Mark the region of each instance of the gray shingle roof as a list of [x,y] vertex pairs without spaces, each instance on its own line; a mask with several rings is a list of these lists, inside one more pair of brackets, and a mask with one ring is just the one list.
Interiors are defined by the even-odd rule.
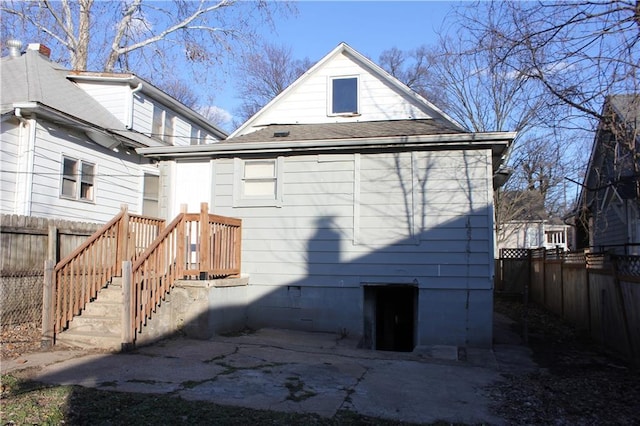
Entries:
[[73,83],[66,78],[69,72],[36,51],[28,49],[21,57],[3,57],[0,62],[1,80],[1,111],[3,115],[13,109],[13,104],[26,102],[37,103],[99,127],[107,129],[120,129],[125,130],[124,125],[98,102]]
[[275,142],[319,140],[390,137],[465,133],[442,120],[424,119],[426,120],[407,120],[337,123],[305,124],[271,124],[260,130],[247,134],[228,139],[224,142]]

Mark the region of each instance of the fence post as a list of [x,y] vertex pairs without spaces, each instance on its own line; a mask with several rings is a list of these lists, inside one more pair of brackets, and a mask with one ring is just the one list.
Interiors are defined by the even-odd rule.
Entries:
[[525,344],[528,344],[528,319],[529,297],[529,289],[531,285],[532,281],[533,268],[532,261],[533,263],[532,249],[527,249],[527,261],[529,271],[528,275],[528,279],[524,282],[523,297],[524,308],[523,317],[523,339]]
[[209,220],[208,207],[208,203],[202,202],[200,210],[200,248],[199,257],[200,269],[200,279],[208,279],[211,271],[211,264],[210,260],[211,256]]
[[57,263],[59,259],[59,255],[58,250],[59,244],[58,237],[59,239],[58,228],[53,225],[49,225],[48,230],[48,256],[47,258],[51,260],[55,263]]
[[43,304],[42,315],[42,329],[41,348],[50,348],[54,343],[54,329],[55,283],[55,262],[52,260],[46,260],[44,266]]
[[618,265],[619,257],[613,255],[611,260],[612,264],[612,270],[614,282],[614,286],[616,290],[618,302],[621,311],[623,322],[625,337],[627,341],[630,353],[630,358],[635,364],[636,360],[636,353],[632,336],[629,329],[629,324],[625,302],[618,271]]
[[561,317],[565,319],[565,300],[564,293],[565,295],[564,282],[564,267],[565,259],[564,252],[561,253],[559,246],[556,246],[556,250],[557,258],[560,263],[560,281],[561,303]]
[[134,332],[133,316],[132,291],[132,265],[131,261],[122,261],[122,294],[123,298],[122,317],[122,342],[121,347],[122,351],[128,351],[133,349],[134,344],[134,340],[133,336]]

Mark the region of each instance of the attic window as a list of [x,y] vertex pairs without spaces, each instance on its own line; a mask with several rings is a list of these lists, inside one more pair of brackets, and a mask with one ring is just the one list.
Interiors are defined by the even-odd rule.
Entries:
[[358,77],[335,77],[330,79],[330,115],[352,115],[359,114],[358,95]]

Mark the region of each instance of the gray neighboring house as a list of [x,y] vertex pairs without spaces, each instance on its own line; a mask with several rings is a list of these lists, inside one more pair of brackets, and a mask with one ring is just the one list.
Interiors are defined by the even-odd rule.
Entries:
[[[421,345],[492,346],[494,247],[493,177],[499,172],[515,133],[471,133],[344,42],[333,50],[225,140],[214,145],[144,148],[137,152],[158,161],[165,186],[160,191],[170,217],[179,211],[178,201],[171,202],[171,193],[209,204],[212,213],[242,218],[242,273],[249,276],[249,285],[229,294],[224,303],[235,310],[240,321],[253,328],[270,327],[341,333],[360,338],[362,347],[386,350],[410,351]],[[229,310],[216,310],[211,300],[213,312],[224,316]]]
[[157,165],[151,160],[136,153],[135,148],[198,143],[211,143],[227,137],[226,133],[218,129],[203,117],[147,82],[130,73],[102,73],[70,71],[50,60],[48,47],[40,44],[31,44],[22,52],[20,42],[11,41],[10,54],[0,59],[1,89],[0,153],[2,160],[0,175],[0,213],[49,218],[98,222],[108,222],[126,203],[131,213],[159,216],[158,204],[159,174]]
[[619,254],[629,254],[640,255],[640,95],[636,94],[610,95],[605,100],[602,114],[603,118],[599,124],[581,193],[573,217],[576,230],[578,250],[588,248],[594,252],[606,251]]

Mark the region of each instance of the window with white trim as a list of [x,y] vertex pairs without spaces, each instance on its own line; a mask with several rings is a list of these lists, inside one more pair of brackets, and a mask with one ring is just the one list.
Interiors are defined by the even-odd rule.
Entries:
[[169,111],[166,110],[159,105],[155,104],[153,108],[153,115],[151,136],[171,144],[174,144],[175,134],[175,115]]
[[283,160],[281,156],[276,159],[261,159],[249,160],[235,159],[234,166],[234,206],[280,206],[282,197],[282,170]]
[[77,200],[86,201],[94,201],[94,197],[96,168],[94,164],[68,157],[63,157],[62,166],[63,170],[62,174],[61,191],[61,197]]
[[348,77],[334,77],[330,78],[329,97],[329,115],[356,115],[360,113],[359,108],[359,79],[355,76],[350,76]]
[[144,173],[143,188],[143,201],[142,212],[144,216],[155,217],[159,217],[159,176],[151,174]]

